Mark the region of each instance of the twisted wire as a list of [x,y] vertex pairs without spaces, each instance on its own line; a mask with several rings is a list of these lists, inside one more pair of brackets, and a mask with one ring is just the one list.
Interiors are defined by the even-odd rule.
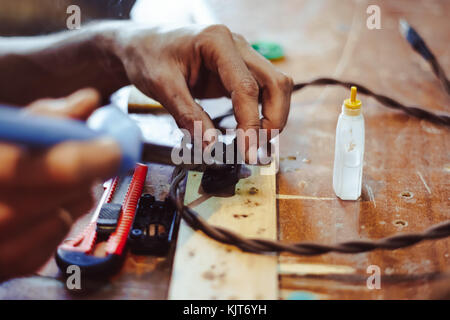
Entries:
[[192,229],[201,231],[209,237],[219,242],[237,247],[243,251],[259,254],[276,254],[284,252],[305,256],[313,256],[333,252],[351,254],[361,253],[379,249],[392,250],[408,247],[426,240],[432,240],[445,238],[450,236],[450,220],[433,226],[422,232],[399,234],[376,240],[354,240],[331,245],[307,242],[291,243],[292,244],[264,239],[246,238],[230,230],[220,227],[211,225],[204,220],[192,209],[183,204],[183,196],[180,190],[180,184],[184,180],[187,171],[181,167],[177,167],[173,174],[173,178],[169,193],[170,198],[176,206],[178,212],[184,220]]
[[[357,87],[359,93],[364,94],[373,98],[383,105],[389,108],[401,111],[407,114],[420,119],[424,119],[439,125],[450,126],[450,116],[446,114],[437,114],[418,106],[407,106],[390,97],[380,94],[374,92],[363,85],[354,82],[350,82],[324,77],[325,78],[320,78],[307,82],[297,83],[293,85],[293,92],[298,91],[308,86],[321,86],[334,85],[344,87],[350,89],[352,85]],[[227,117],[233,115],[233,110],[229,109],[228,111],[212,120],[217,129],[219,129],[223,134],[227,129],[221,126],[220,125],[221,121]]]
[[417,106],[407,106],[387,96],[380,94],[374,92],[363,85],[352,82],[343,81],[331,78],[325,78],[320,78],[307,82],[294,84],[293,89],[294,92],[302,89],[307,86],[316,86],[335,85],[347,88],[354,86],[358,87],[358,92],[370,96],[387,107],[399,110],[405,113],[420,119],[424,119],[437,124],[448,126],[450,126],[450,116],[443,114],[436,114]]
[[[392,250],[408,247],[426,240],[442,239],[450,236],[450,220],[435,225],[422,232],[399,234],[376,240],[354,240],[331,245],[307,242],[287,244],[282,242],[265,239],[259,239],[245,238],[230,230],[220,227],[210,225],[193,210],[183,204],[183,196],[178,188],[186,175],[186,170],[178,166],[174,171],[173,178],[169,194],[176,206],[179,214],[192,229],[201,231],[211,238],[222,243],[235,246],[243,251],[261,254],[289,252],[293,254],[311,256],[332,252],[352,254],[361,253],[379,249]],[[387,96],[376,93],[364,86],[353,82],[348,82],[330,78],[319,78],[308,82],[293,84],[293,92],[298,91],[308,86],[318,86],[335,85],[347,88],[357,86],[360,93],[370,96],[383,105],[390,108],[398,110],[420,119],[424,119],[434,123],[450,127],[450,116],[443,114],[437,114],[417,106],[407,106]],[[450,94],[450,85],[444,71],[421,37],[414,31],[417,40],[407,38],[413,46],[430,64],[434,73],[443,85],[446,92]],[[224,133],[225,128],[220,127],[220,122],[225,118],[233,114],[231,109],[213,120],[214,125]],[[418,41],[421,43],[421,48],[426,51],[426,55],[413,45]]]

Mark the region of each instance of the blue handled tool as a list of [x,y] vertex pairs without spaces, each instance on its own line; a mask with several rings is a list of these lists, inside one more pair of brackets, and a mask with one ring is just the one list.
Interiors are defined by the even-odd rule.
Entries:
[[0,105],[0,141],[6,141],[24,145],[31,148],[40,148],[49,147],[68,140],[88,140],[98,138],[102,136],[110,136],[116,140],[122,152],[122,159],[119,171],[120,175],[127,172],[135,167],[136,162],[140,161],[143,148],[147,149],[145,161],[167,164],[171,164],[171,148],[166,146],[160,146],[152,144],[143,144],[141,131],[137,124],[113,104],[100,108],[93,113],[86,123],[77,120],[54,118],[46,116],[28,114],[17,108]]
[[[109,136],[116,140],[122,152],[122,159],[118,174],[124,174],[135,167],[136,163],[142,159],[146,162],[171,165],[175,165],[172,160],[172,147],[143,142],[142,134],[138,125],[116,106],[110,105],[99,108],[90,116],[86,123],[78,120],[51,117],[26,113],[15,107],[0,105],[0,141],[6,141],[23,145],[30,148],[46,148],[65,141],[73,140],[78,141],[94,139],[104,136]],[[198,171],[204,171],[208,165],[211,168],[211,164],[207,165],[202,157],[202,164],[190,163],[184,163],[180,164],[187,170],[194,169]],[[194,148],[190,148],[190,159],[195,159]]]

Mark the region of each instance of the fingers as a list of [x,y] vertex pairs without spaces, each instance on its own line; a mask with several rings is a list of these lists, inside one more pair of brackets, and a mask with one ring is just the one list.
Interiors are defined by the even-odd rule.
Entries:
[[2,258],[0,261],[0,278],[5,278],[27,274],[36,270],[46,262],[54,251],[57,246],[63,239],[69,230],[68,226],[58,215],[59,211],[55,210],[49,215],[47,219],[43,219],[40,224],[34,226],[28,230],[24,230],[20,233],[6,241],[0,242],[0,255]]
[[[203,109],[200,105],[196,103],[191,94],[187,85],[184,77],[179,70],[173,68],[171,72],[169,72],[165,69],[158,77],[158,81],[155,81],[156,84],[157,100],[161,102],[173,116],[176,121],[178,126],[189,131],[192,137],[199,139],[198,143],[204,147],[206,147],[211,141],[203,141],[203,134],[209,129],[215,129],[214,125],[208,114]],[[196,120],[200,126],[201,124],[202,133],[201,131],[200,136],[194,132]],[[212,137],[212,140],[218,137]],[[172,67],[166,67],[169,69]]]
[[103,138],[84,142],[65,142],[39,153],[32,153],[11,144],[0,143],[0,186],[17,187],[32,187],[65,186],[87,184],[98,179],[104,180],[114,175],[119,166],[121,155],[120,149],[116,142],[109,138]]
[[[250,129],[256,130],[260,128],[260,123],[258,107],[258,100],[259,90],[257,82],[247,67],[239,52],[235,46],[231,33],[226,27],[218,25],[207,28],[200,34],[198,44],[200,54],[203,58],[207,67],[212,71],[217,72],[225,88],[230,94],[237,123],[237,128],[246,131]],[[249,144],[244,148],[248,150]]]
[[99,106],[100,100],[100,95],[95,89],[89,88],[85,88],[77,91],[70,95],[69,96],[57,99],[41,99],[34,102],[25,109],[25,112],[49,116],[62,117],[67,117],[82,120],[86,120],[93,111]]
[[[6,240],[0,242],[0,255],[2,258],[0,261],[0,279],[2,278],[23,275],[30,273],[36,270],[48,260],[70,229],[70,224],[60,216],[61,209],[55,208],[45,214],[33,224],[22,224],[20,230],[14,233],[10,233]],[[81,215],[87,213],[92,207],[94,202],[91,193],[86,193],[64,204],[64,208],[70,215],[73,222]]]
[[15,234],[45,218],[48,213],[60,207],[73,206],[73,203],[81,206],[81,209],[68,207],[69,211],[73,213],[73,218],[76,219],[79,215],[87,212],[92,207],[92,196],[90,190],[90,186],[82,186],[68,189],[66,188],[58,190],[47,189],[32,191],[28,190],[9,192],[6,190],[0,190],[0,240],[7,238]]
[[204,59],[207,66],[218,73],[226,90],[230,93],[232,100],[238,127],[245,130],[249,128],[259,128],[258,97],[259,91],[257,83],[245,64],[234,44],[230,31],[225,26],[211,26],[202,33],[199,42],[200,53]]
[[269,140],[270,138],[271,129],[277,129],[281,132],[286,124],[289,113],[291,96],[293,84],[292,79],[276,69],[270,62],[255,51],[241,35],[233,35],[237,46],[245,62],[249,69],[256,78],[262,92],[262,115],[261,124],[262,128],[267,129]]

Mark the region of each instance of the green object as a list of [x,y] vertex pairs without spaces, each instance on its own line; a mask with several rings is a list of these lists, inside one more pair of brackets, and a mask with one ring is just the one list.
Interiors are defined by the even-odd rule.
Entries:
[[284,53],[283,48],[279,44],[272,42],[263,41],[260,41],[252,43],[253,50],[254,49],[268,60],[274,60],[281,59],[284,57]]

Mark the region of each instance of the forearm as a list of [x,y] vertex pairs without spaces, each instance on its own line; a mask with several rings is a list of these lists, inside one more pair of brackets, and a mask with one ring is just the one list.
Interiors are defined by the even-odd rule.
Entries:
[[115,33],[123,22],[111,22],[87,26],[78,31],[69,31],[51,35],[32,37],[0,38],[0,101],[5,103],[21,105],[26,104],[37,98],[48,97],[57,97],[66,95],[82,87],[93,87],[99,90],[104,98],[122,86],[127,85],[128,81],[122,64],[112,49],[114,45]]

